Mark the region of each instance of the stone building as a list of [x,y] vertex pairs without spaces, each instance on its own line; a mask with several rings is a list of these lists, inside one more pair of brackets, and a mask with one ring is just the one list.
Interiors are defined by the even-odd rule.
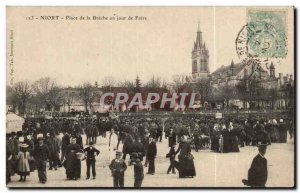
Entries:
[[192,78],[195,79],[199,79],[207,78],[209,73],[209,52],[207,48],[206,47],[205,43],[202,38],[202,32],[200,29],[200,25],[198,25],[198,28],[196,40],[194,43],[194,46],[192,52]]
[[[276,77],[276,70],[272,61],[270,66],[264,68],[259,64],[257,60],[251,60],[234,63],[233,59],[229,65],[223,65],[210,74],[209,68],[209,51],[202,38],[202,32],[199,26],[198,27],[197,35],[192,52],[192,75],[186,79],[193,83],[196,83],[204,80],[209,83],[214,93],[220,92],[224,91],[224,87],[228,87],[227,91],[236,92],[235,94],[227,93],[229,97],[228,104],[224,104],[224,97],[224,93],[222,94],[223,98],[222,97],[211,99],[213,102],[222,106],[233,106],[246,109],[250,107],[267,109],[266,108],[278,109],[293,108],[294,104],[293,93],[294,84],[293,75],[287,74],[285,77],[281,72]],[[235,89],[243,84],[245,84],[245,94],[249,92],[250,103],[249,101],[245,102],[245,96],[241,97]]]

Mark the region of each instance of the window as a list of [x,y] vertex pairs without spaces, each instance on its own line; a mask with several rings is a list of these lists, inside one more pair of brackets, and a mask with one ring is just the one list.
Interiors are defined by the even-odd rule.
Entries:
[[193,74],[195,72],[197,72],[197,61],[194,61],[193,63],[192,70]]
[[204,67],[204,60],[202,59],[199,61],[201,62],[200,65],[200,71],[204,71],[205,70]]
[[205,72],[206,70],[207,72],[207,60],[205,58],[203,61],[204,65],[203,63],[204,67],[203,66]]

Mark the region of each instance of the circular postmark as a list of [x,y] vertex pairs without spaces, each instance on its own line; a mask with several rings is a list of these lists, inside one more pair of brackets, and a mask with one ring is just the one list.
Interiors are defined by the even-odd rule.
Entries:
[[251,24],[244,25],[241,30],[240,30],[236,39],[236,51],[239,57],[239,58],[243,59],[247,57],[268,58],[284,58],[287,53],[286,45],[287,46],[285,33],[278,33],[273,25],[269,24],[261,25],[256,25]]
[[238,57],[244,61],[254,61],[259,64],[263,65],[267,65],[272,62],[279,63],[281,59],[286,57],[287,53],[286,20],[286,15],[285,11],[267,10],[250,10],[247,12],[248,16],[248,23],[242,27],[237,36],[235,44]]
[[238,33],[238,35],[235,42],[236,47],[236,51],[239,58],[242,59],[246,58],[248,54],[248,49],[247,40],[248,42],[247,33],[247,25],[244,25]]
[[255,63],[259,64],[264,66],[265,65],[267,69],[271,62],[275,63],[280,63],[280,59],[285,57],[287,54],[287,39],[284,32],[278,32],[275,26],[269,23],[258,23],[254,24],[250,22],[242,27],[237,36],[235,44],[236,46],[236,50],[238,57],[244,61],[255,61]]
[[256,57],[269,58],[281,58],[285,57],[287,53],[286,48],[286,39],[285,32],[282,30],[277,30],[276,26],[273,25],[273,23],[263,22],[250,22],[247,26],[247,40],[248,40],[247,44],[249,48],[248,51],[248,55]]

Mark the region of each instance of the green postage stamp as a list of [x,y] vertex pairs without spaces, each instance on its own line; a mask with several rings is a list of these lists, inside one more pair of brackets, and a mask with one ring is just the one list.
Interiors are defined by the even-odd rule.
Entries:
[[286,11],[282,10],[247,10],[248,26],[247,30],[248,52],[248,56],[252,57],[275,58],[284,58],[287,53],[287,44],[286,27],[287,29],[286,20],[287,18]]

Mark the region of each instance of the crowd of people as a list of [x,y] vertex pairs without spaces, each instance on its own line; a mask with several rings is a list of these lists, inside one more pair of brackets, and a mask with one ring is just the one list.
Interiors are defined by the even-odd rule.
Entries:
[[[114,187],[124,187],[124,174],[128,165],[134,165],[134,187],[141,187],[144,177],[144,167],[148,167],[147,175],[155,175],[155,159],[157,155],[157,143],[167,140],[170,151],[165,153],[170,162],[170,166],[166,170],[167,175],[172,171],[173,175],[178,171],[179,178],[194,177],[196,173],[192,148],[197,152],[202,149],[211,149],[211,151],[220,153],[239,152],[239,148],[250,145],[255,146],[263,141],[269,144],[274,143],[286,143],[287,133],[293,138],[293,120],[286,117],[272,118],[262,117],[216,118],[212,116],[191,115],[176,117],[146,117],[142,116],[96,117],[75,118],[35,119],[26,119],[21,131],[8,133],[6,137],[7,157],[7,183],[11,183],[11,176],[16,174],[20,175],[20,181],[26,181],[26,176],[37,170],[40,183],[47,183],[47,164],[50,170],[56,170],[60,167],[65,167],[67,180],[79,180],[81,176],[81,161],[85,159],[87,166],[86,179],[91,179],[90,170],[92,170],[92,178],[96,179],[96,169],[95,164],[96,158],[101,152],[94,146],[100,142],[99,137],[109,138],[109,154],[110,161],[109,167],[112,173]],[[125,162],[128,153],[129,159],[129,164]],[[86,141],[82,140],[82,135],[86,135]],[[178,162],[175,158],[178,153]]]

